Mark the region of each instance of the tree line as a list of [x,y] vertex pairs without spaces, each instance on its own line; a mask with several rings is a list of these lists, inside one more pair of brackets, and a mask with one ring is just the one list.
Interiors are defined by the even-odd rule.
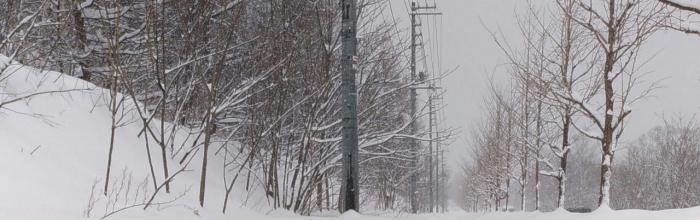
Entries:
[[698,165],[697,125],[693,118],[682,117],[666,119],[666,123],[653,129],[633,143],[620,143],[632,111],[631,106],[648,96],[659,86],[655,81],[645,81],[648,77],[643,67],[645,57],[639,55],[645,44],[655,32],[666,29],[677,30],[692,34],[694,30],[676,16],[696,12],[675,1],[652,0],[598,1],[558,0],[540,5],[529,4],[525,14],[517,17],[522,46],[515,47],[493,32],[492,37],[508,59],[508,82],[500,84],[492,81],[490,93],[483,101],[486,112],[480,125],[472,132],[470,146],[473,150],[471,160],[464,165],[463,175],[467,183],[461,190],[463,194],[462,203],[465,208],[475,211],[536,210],[551,210],[562,208],[578,211],[592,210],[599,207],[621,209],[631,208],[652,210],[689,207],[700,205],[695,197],[700,192],[688,184],[697,180],[694,167]]

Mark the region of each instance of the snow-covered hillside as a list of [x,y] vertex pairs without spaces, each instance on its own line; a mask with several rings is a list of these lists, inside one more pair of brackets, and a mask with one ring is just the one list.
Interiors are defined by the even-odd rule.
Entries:
[[[227,216],[222,214],[219,206],[212,205],[203,210],[197,204],[195,189],[198,182],[198,172],[185,172],[177,179],[170,194],[161,193],[154,200],[155,205],[145,211],[142,205],[154,191],[150,181],[147,158],[143,156],[144,140],[138,136],[141,126],[137,123],[138,117],[135,112],[124,112],[124,123],[117,131],[111,189],[106,197],[102,192],[110,136],[111,115],[106,103],[108,92],[84,81],[55,72],[42,71],[15,63],[11,65],[7,57],[0,57],[0,103],[4,103],[0,109],[0,219],[97,219],[105,217],[109,219],[326,219],[330,217],[303,217],[284,212],[275,212],[271,215],[252,211],[236,202],[246,198],[233,199]],[[502,213],[480,214],[458,211],[445,214],[392,216],[375,217],[351,213],[332,218],[345,220],[368,219],[396,219],[419,220],[426,219],[535,220],[548,220],[569,219],[588,220],[611,219],[617,220],[686,219],[700,219],[700,207],[691,209],[660,211],[617,211],[603,210],[588,214],[576,214],[560,211],[549,213]],[[220,181],[209,181],[209,195],[212,201],[222,201],[224,192]],[[221,175],[214,165],[210,175]],[[161,175],[162,170],[156,170],[156,174]],[[187,131],[181,131],[183,137]],[[170,158],[178,158],[176,154]],[[174,160],[172,164],[179,164]]]
[[[109,92],[84,81],[55,72],[42,71],[17,64],[8,65],[8,58],[0,56],[0,67],[4,67],[0,79],[0,103],[4,103],[0,111],[0,219],[79,219],[83,217],[99,218],[116,211],[110,218],[119,219],[150,218],[159,216],[163,219],[192,219],[196,217],[220,216],[220,206],[212,210],[200,210],[196,198],[198,175],[194,172],[184,172],[174,180],[173,189],[169,195],[161,192],[154,200],[154,204],[161,203],[167,204],[151,206],[145,213],[142,206],[152,195],[154,188],[148,167],[143,136],[138,135],[141,127],[137,112],[129,111],[118,114],[123,117],[116,133],[110,188],[108,196],[102,195],[111,130],[111,114],[108,105]],[[209,181],[209,191],[207,195],[214,201],[223,201],[223,185],[218,181]],[[177,165],[178,155],[170,155],[171,164]],[[211,175],[221,175],[216,166],[212,166]],[[160,167],[156,166],[155,175],[162,175]],[[152,151],[156,151],[156,143],[151,143]],[[238,207],[236,200],[232,199],[233,207]],[[180,131],[183,138],[187,131]],[[127,101],[125,105],[134,105]],[[27,98],[12,102],[23,97]]]

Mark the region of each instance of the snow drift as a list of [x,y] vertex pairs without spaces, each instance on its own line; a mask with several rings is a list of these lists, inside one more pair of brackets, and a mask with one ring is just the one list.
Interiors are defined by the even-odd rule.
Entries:
[[[192,219],[196,217],[222,217],[220,204],[223,199],[223,186],[220,168],[214,165],[210,167],[213,181],[208,181],[208,198],[212,210],[200,208],[196,199],[199,181],[198,166],[193,162],[188,169],[175,179],[171,193],[160,192],[149,209],[143,212],[143,204],[149,200],[155,189],[149,169],[144,140],[139,134],[143,126],[137,113],[127,106],[135,104],[126,99],[124,111],[118,113],[121,121],[116,133],[112,168],[108,193],[103,196],[104,182],[111,131],[111,112],[108,107],[109,92],[90,83],[57,72],[45,71],[11,62],[8,58],[0,55],[0,104],[0,139],[0,219],[64,219],[101,218],[107,216],[111,219]],[[171,173],[178,169],[179,155],[168,155],[173,167]],[[158,184],[162,183],[162,168],[155,165],[155,173]],[[230,212],[241,212],[235,198],[231,199]],[[185,142],[187,131],[180,131],[176,141]],[[156,143],[150,143],[152,153],[156,159],[158,150]]]

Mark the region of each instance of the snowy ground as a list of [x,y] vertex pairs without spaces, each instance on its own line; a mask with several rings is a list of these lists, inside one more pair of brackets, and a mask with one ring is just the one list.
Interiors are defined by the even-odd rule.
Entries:
[[[153,185],[147,178],[149,174],[143,139],[138,136],[141,126],[137,123],[124,123],[117,131],[111,190],[108,196],[101,195],[110,134],[110,112],[107,107],[107,92],[83,81],[54,72],[41,72],[35,69],[17,64],[9,65],[6,57],[0,56],[0,103],[40,92],[63,91],[58,93],[42,94],[8,104],[0,108],[0,219],[52,219],[56,220],[97,219],[107,216],[107,219],[214,219],[262,219],[266,220],[283,219],[315,220],[330,219],[345,220],[374,219],[430,220],[434,219],[513,220],[554,220],[565,219],[588,220],[637,220],[670,219],[675,220],[700,219],[700,208],[654,212],[633,210],[623,211],[603,210],[588,214],[576,214],[560,211],[549,213],[496,213],[482,214],[457,211],[444,214],[422,215],[394,215],[372,216],[351,213],[326,217],[304,217],[281,211],[263,213],[264,203],[254,207],[258,213],[240,205],[245,198],[232,199],[228,214],[222,215],[220,203],[223,199],[223,185],[218,181],[210,181],[208,185],[208,201],[212,204],[203,209],[196,205],[196,188],[198,172],[185,173],[177,179],[171,194],[156,197],[155,201],[165,203],[143,211],[141,204],[152,194]],[[124,122],[136,121],[135,112],[124,112]],[[221,171],[212,165],[212,179],[221,179]],[[156,175],[162,175],[161,170],[156,170]]]
[[[51,92],[4,105],[0,111],[0,219],[64,219],[99,218],[117,211],[110,219],[191,219],[197,216],[220,216],[220,205],[213,210],[200,210],[196,198],[198,173],[186,172],[176,179],[171,194],[160,193],[154,203],[168,203],[157,205],[144,212],[139,204],[145,203],[155,189],[150,177],[143,136],[137,135],[142,127],[135,112],[124,112],[121,125],[117,130],[109,192],[107,196],[102,196],[111,129],[111,114],[107,106],[109,93],[81,80],[54,72],[41,72],[29,67],[18,65],[9,65],[0,75],[0,103],[42,92]],[[208,183],[210,202],[220,204],[223,199],[223,183],[215,180]],[[151,143],[151,149],[154,159],[160,160],[159,149],[155,143]],[[176,159],[181,155],[171,155],[170,162],[173,170],[179,169]],[[219,166],[212,166],[211,173],[221,173]],[[162,177],[162,169],[156,166],[155,175]],[[0,67],[7,63],[6,58],[0,56]],[[233,198],[231,207],[237,207],[237,201]],[[126,105],[134,105],[127,100]]]

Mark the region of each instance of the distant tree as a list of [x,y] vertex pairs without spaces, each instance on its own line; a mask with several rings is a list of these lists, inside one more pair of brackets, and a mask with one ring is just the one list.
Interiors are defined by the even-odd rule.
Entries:
[[700,127],[694,118],[679,117],[665,120],[663,125],[655,127],[629,145],[624,160],[618,162],[619,171],[614,180],[613,195],[613,206],[623,209],[641,209],[654,210],[688,208],[700,205],[700,186],[696,183],[700,182],[700,174],[695,171],[700,170]]

